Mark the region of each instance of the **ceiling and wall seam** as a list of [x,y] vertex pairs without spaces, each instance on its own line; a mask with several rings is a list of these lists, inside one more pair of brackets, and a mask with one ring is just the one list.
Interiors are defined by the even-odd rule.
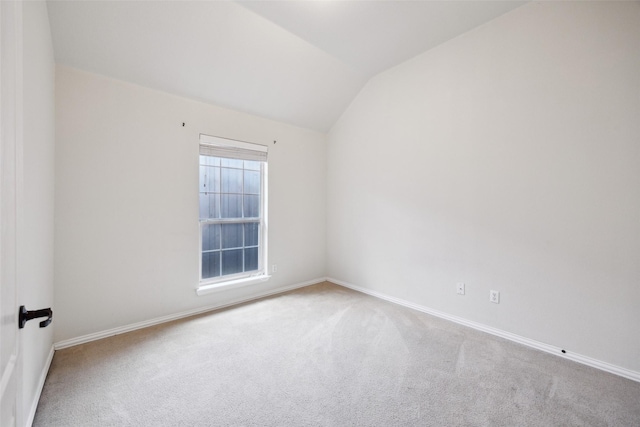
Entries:
[[523,2],[322,2],[121,2],[49,1],[48,6],[57,63],[215,105],[327,133],[372,76],[431,48],[519,6]]

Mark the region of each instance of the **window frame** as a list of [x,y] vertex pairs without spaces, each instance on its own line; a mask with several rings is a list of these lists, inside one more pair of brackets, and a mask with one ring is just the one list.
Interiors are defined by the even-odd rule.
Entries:
[[[265,159],[260,161],[260,197],[259,208],[260,216],[256,218],[213,218],[201,219],[198,213],[198,221],[199,234],[198,243],[198,258],[199,278],[197,294],[201,295],[222,290],[248,285],[265,281],[270,278],[267,267],[268,220],[268,163],[266,157],[267,147],[263,145],[201,134],[199,146],[198,171],[201,167],[200,156],[209,154],[201,154],[201,146],[232,148],[238,148],[242,150],[260,151],[265,153]],[[259,223],[258,242],[258,269],[247,272],[241,272],[202,279],[203,258],[203,226],[211,224],[246,224],[249,223]],[[231,158],[222,156],[208,155],[212,157]],[[253,159],[240,159],[242,160],[257,161]],[[198,184],[198,194],[200,194],[200,189]]]

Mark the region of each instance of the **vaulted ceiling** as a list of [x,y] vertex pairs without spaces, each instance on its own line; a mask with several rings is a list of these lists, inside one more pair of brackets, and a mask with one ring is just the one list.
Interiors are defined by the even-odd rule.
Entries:
[[329,130],[364,85],[371,77],[515,8],[525,3],[521,1],[342,1],[338,0],[256,1],[131,1],[49,0],[48,5],[56,62],[152,88],[324,132]]

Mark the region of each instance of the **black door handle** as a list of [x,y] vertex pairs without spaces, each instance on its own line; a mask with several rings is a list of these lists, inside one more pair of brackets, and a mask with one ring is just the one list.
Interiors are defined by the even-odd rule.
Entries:
[[43,317],[47,317],[47,319],[40,322],[40,327],[43,328],[49,325],[52,321],[52,317],[53,313],[51,308],[39,309],[41,310],[28,311],[24,306],[20,306],[19,311],[19,328],[23,329],[27,321],[37,318]]

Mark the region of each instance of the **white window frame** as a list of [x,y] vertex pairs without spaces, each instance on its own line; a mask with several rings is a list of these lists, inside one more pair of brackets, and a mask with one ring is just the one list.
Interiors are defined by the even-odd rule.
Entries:
[[[223,219],[208,219],[202,220],[198,217],[199,225],[199,247],[198,252],[199,284],[196,290],[197,294],[201,295],[263,282],[270,279],[267,268],[268,242],[268,164],[266,158],[267,146],[241,141],[201,134],[199,147],[208,146],[232,151],[236,149],[264,153],[265,159],[261,163],[261,187],[259,227],[258,246],[258,269],[251,272],[245,272],[203,279],[202,274],[202,225],[211,224],[248,223],[245,218]],[[197,166],[200,168],[200,161]]]

